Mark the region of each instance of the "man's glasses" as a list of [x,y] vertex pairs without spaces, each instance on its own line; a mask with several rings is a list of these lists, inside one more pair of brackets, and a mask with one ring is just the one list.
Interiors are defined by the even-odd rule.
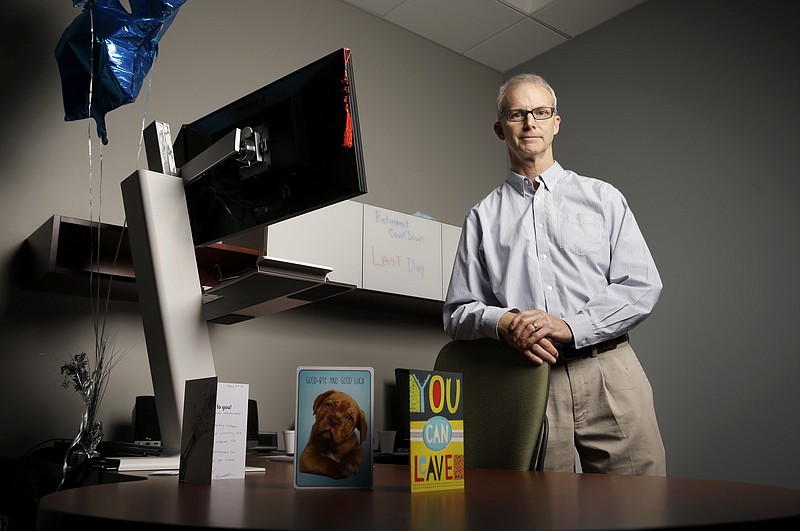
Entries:
[[524,122],[526,119],[528,114],[531,114],[536,121],[551,119],[555,113],[555,107],[539,107],[531,110],[517,109],[512,109],[501,114],[500,117],[504,117],[509,122]]

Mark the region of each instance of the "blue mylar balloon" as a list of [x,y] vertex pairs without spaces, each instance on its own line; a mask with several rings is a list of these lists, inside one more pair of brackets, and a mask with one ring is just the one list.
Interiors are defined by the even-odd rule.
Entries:
[[56,57],[60,71],[66,122],[91,117],[96,121],[98,135],[104,144],[108,143],[105,115],[119,106],[135,101],[158,52],[158,42],[174,19],[179,8],[187,0],[129,0],[131,12],[127,11],[118,0],[73,0],[73,7],[83,7],[82,12],[64,32],[56,47]]

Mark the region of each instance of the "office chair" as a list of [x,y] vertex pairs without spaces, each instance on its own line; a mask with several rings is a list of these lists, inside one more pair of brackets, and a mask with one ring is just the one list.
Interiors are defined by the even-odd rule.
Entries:
[[433,370],[463,373],[464,445],[466,467],[523,470],[543,470],[548,430],[546,411],[549,387],[549,364],[535,365],[506,342],[487,338],[476,340],[458,340],[449,342],[439,351]]

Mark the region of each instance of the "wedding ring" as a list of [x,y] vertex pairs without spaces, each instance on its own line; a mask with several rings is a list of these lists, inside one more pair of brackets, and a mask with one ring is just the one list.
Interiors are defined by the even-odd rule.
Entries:
[[537,331],[538,331],[539,327],[537,323],[533,323],[534,330]]

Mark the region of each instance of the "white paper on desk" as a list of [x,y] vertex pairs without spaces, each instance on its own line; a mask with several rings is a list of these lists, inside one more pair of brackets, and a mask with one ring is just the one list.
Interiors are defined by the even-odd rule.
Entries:
[[249,384],[218,383],[217,392],[212,472],[212,480],[244,478],[245,474],[245,466]]

